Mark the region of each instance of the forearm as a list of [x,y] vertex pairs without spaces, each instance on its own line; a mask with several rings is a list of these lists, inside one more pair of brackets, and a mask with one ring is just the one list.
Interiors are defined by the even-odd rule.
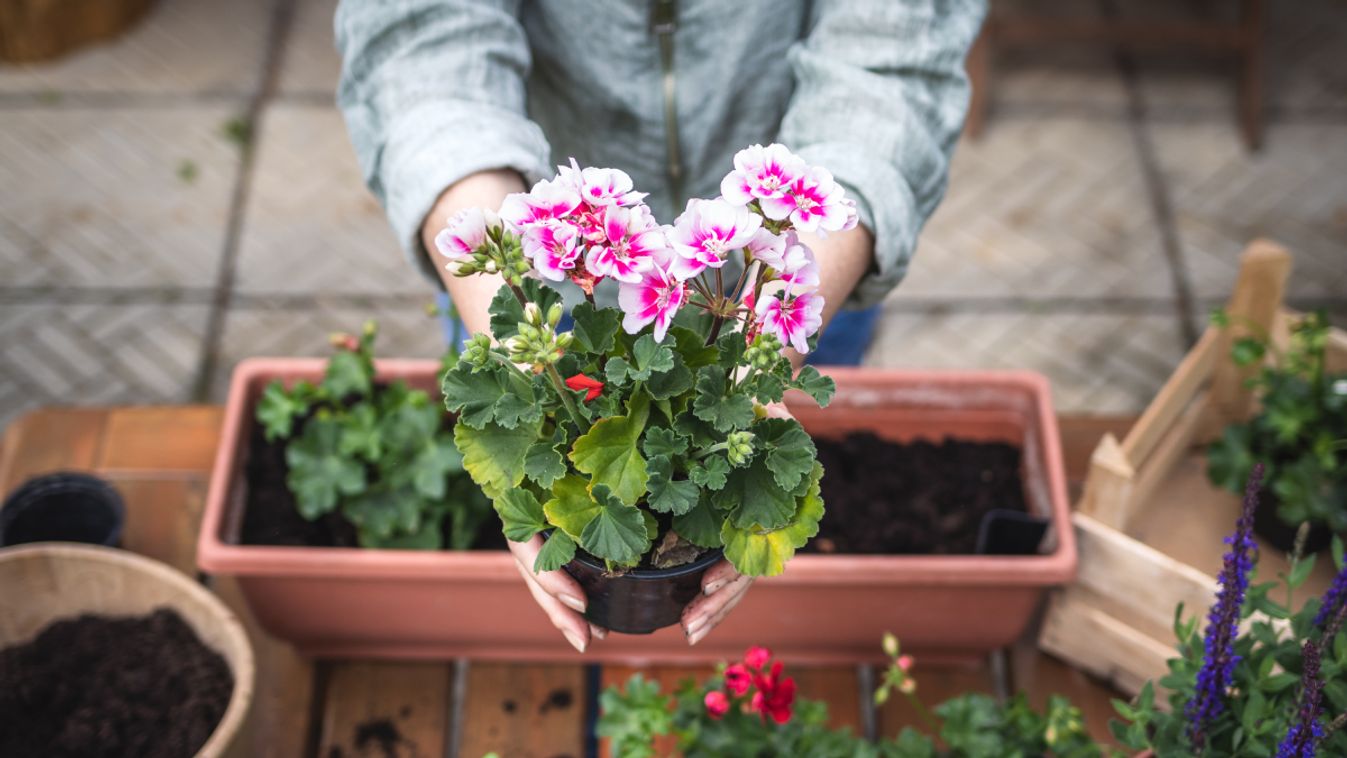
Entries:
[[422,225],[421,234],[425,248],[447,289],[461,320],[471,333],[489,333],[489,304],[503,282],[500,276],[481,274],[461,278],[453,276],[448,270],[435,245],[435,237],[444,227],[448,218],[461,209],[475,207],[493,210],[498,209],[506,195],[526,190],[522,178],[513,170],[492,170],[473,174],[452,185],[441,194]]
[[[833,317],[849,297],[863,277],[872,270],[874,263],[874,243],[872,234],[861,224],[848,231],[831,233],[825,238],[806,233],[800,234],[800,239],[814,251],[819,271],[820,284],[819,294],[824,298],[822,334]],[[797,370],[803,363],[804,357],[791,348],[786,353]]]

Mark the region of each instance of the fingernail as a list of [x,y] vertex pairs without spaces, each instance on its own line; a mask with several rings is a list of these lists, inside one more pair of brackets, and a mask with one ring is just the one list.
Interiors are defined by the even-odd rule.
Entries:
[[685,631],[691,644],[694,637],[700,632],[707,623],[708,617],[704,615],[687,624]]
[[705,586],[704,590],[704,594],[710,596],[727,584],[727,580],[721,579],[712,582]]
[[578,598],[572,595],[563,594],[558,596],[559,600],[568,607],[580,613],[584,613],[586,609],[585,603]]
[[703,624],[703,626],[693,633],[688,636],[688,643],[690,646],[694,646],[706,636],[712,628],[708,625]]
[[571,630],[567,629],[562,631],[568,641],[579,653],[584,653],[587,645]]
[[591,625],[591,635],[601,640],[606,639],[608,635],[608,631],[601,627]]

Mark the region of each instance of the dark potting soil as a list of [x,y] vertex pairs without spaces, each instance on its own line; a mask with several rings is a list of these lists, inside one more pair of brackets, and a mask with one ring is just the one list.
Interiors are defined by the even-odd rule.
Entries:
[[870,433],[855,433],[840,439],[815,439],[819,458],[826,471],[820,487],[827,508],[818,534],[804,549],[808,552],[859,554],[973,554],[981,521],[986,512],[998,508],[1026,510],[1026,504],[1020,471],[1021,453],[1015,445],[948,439],[938,443],[920,440],[904,444],[884,440]]
[[233,690],[233,676],[225,659],[202,643],[187,623],[172,610],[161,609],[142,617],[110,617],[85,615],[52,623],[29,643],[0,650],[0,756],[42,756],[46,758],[189,758],[201,748],[222,718]]
[[[286,481],[288,470],[282,442],[268,442],[260,425],[254,425],[249,446],[250,454],[244,470],[247,483],[244,514],[240,535],[241,544],[253,545],[328,547],[359,547],[355,526],[335,511],[309,522],[300,515]],[[494,522],[488,519],[479,530],[473,549],[506,549],[505,538]],[[443,544],[449,544],[449,518],[443,522]]]

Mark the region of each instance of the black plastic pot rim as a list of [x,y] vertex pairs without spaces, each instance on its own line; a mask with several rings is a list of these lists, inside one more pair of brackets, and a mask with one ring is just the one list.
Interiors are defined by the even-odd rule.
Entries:
[[[714,548],[690,563],[665,569],[632,569],[621,574],[618,578],[629,578],[640,581],[655,581],[676,578],[702,571],[722,558],[724,551],[720,548]],[[582,551],[577,551],[573,560],[595,571],[606,572],[608,567],[600,560],[596,560]]]

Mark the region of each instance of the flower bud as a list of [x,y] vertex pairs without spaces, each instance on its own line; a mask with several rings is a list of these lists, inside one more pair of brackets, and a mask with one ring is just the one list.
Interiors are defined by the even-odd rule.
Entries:
[[727,447],[727,457],[730,464],[737,467],[745,464],[751,459],[753,452],[753,445],[754,433],[746,431],[729,433],[726,441]]
[[536,303],[529,302],[524,307],[524,317],[526,322],[532,325],[540,327],[543,325],[543,318],[540,309]]
[[890,632],[886,632],[883,636],[882,641],[882,647],[885,654],[891,658],[897,658],[900,651],[900,647],[899,642],[896,636]]
[[911,678],[905,678],[899,686],[899,690],[903,693],[909,695],[915,693],[917,686],[916,680]]
[[493,259],[489,259],[484,263],[483,269],[486,273],[491,274],[497,273],[498,269],[497,262]]
[[564,309],[561,303],[556,303],[548,310],[546,322],[549,327],[555,328],[560,321],[564,311]]
[[563,350],[569,349],[573,342],[574,337],[572,332],[564,332],[556,336],[556,343],[557,347]]

